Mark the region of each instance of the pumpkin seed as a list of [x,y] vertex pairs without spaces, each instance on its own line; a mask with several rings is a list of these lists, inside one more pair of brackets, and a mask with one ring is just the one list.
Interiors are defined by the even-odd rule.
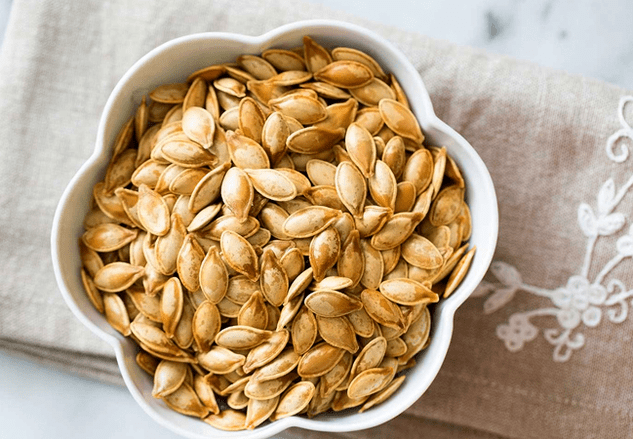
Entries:
[[226,261],[230,267],[238,272],[247,276],[250,280],[254,281],[258,279],[259,275],[258,258],[253,248],[247,240],[238,234],[229,230],[227,230],[222,233],[220,241],[222,252]]
[[280,398],[277,407],[269,420],[274,421],[301,413],[307,407],[315,393],[315,388],[314,384],[308,381],[301,381],[288,388]]
[[336,191],[340,199],[347,209],[351,212],[353,216],[358,218],[362,216],[367,190],[367,186],[363,175],[353,163],[345,161],[340,163],[337,167],[335,176],[336,186]]
[[314,73],[325,67],[332,62],[332,58],[326,49],[321,46],[308,36],[304,36],[303,40],[304,58],[308,71]]
[[249,373],[269,363],[273,360],[280,354],[287,344],[290,334],[286,329],[282,329],[274,332],[266,341],[252,349],[251,349],[246,358],[246,361],[243,366],[244,373]]
[[200,282],[199,280],[201,264],[205,257],[205,253],[192,234],[188,234],[185,238],[184,242],[177,256],[177,271],[183,286],[190,291],[196,291],[200,286]]
[[364,309],[371,318],[382,325],[396,329],[402,329],[405,325],[404,317],[399,307],[384,296],[377,290],[369,289],[365,289],[361,294],[361,299]]
[[373,74],[369,68],[363,64],[355,61],[342,60],[329,63],[314,73],[314,78],[319,81],[322,81],[341,88],[356,88],[364,86],[371,82],[373,78]]
[[384,99],[379,102],[379,108],[381,115],[387,126],[397,134],[401,136],[412,140],[420,144],[424,141],[424,136],[416,119],[412,112],[404,105],[392,99]]
[[363,304],[358,300],[343,293],[332,290],[318,290],[308,296],[305,301],[306,306],[313,312],[324,317],[339,317],[350,313],[362,308]]
[[182,121],[182,128],[186,135],[192,140],[200,144],[205,148],[209,148],[213,142],[215,130],[215,123],[212,114],[200,106],[192,106],[184,111]]
[[376,149],[374,141],[371,135],[367,129],[356,123],[352,123],[348,128],[345,134],[345,144],[350,158],[366,178],[370,177],[374,174],[376,158]]
[[289,279],[285,269],[271,250],[264,251],[261,267],[260,284],[262,293],[268,302],[277,307],[282,305],[287,295],[289,286]]
[[244,430],[246,427],[246,415],[242,412],[230,409],[221,411],[219,414],[211,414],[202,420],[215,428],[225,431],[235,431]]

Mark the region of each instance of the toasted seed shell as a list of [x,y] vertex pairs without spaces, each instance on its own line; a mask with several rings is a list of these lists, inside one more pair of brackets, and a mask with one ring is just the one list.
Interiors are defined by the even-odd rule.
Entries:
[[189,85],[185,83],[177,83],[173,84],[165,84],[160,86],[153,90],[149,94],[150,98],[154,101],[162,103],[175,104],[182,103],[186,95],[189,88]]
[[376,158],[376,147],[373,138],[367,129],[356,123],[352,123],[348,128],[345,135],[345,144],[351,160],[353,161],[365,177],[368,178],[374,174]]
[[230,349],[251,349],[268,340],[272,336],[273,332],[245,326],[234,325],[226,328],[219,332],[215,340],[218,345]]
[[305,238],[313,236],[324,230],[334,222],[340,216],[340,211],[326,207],[320,206],[314,206],[302,209],[294,213],[287,218],[283,224],[283,232],[289,236],[296,238]]
[[280,378],[290,373],[297,365],[301,357],[292,348],[288,348],[277,356],[274,360],[257,370],[253,375],[252,379],[258,381],[262,382]]
[[186,234],[186,230],[183,222],[179,214],[172,214],[171,225],[169,232],[166,235],[158,237],[155,244],[155,254],[156,266],[162,274],[171,275],[177,270],[177,260],[178,254],[184,242]]
[[237,324],[240,325],[252,327],[258,329],[266,329],[268,322],[268,315],[266,305],[262,295],[260,291],[256,291],[242,307],[237,318],[238,319]]
[[197,309],[193,317],[192,328],[194,339],[200,351],[204,352],[209,350],[221,328],[221,323],[219,311],[215,305],[208,301],[204,301]]
[[393,395],[399,388],[403,382],[407,375],[403,375],[393,380],[388,386],[387,386],[382,390],[372,395],[362,407],[359,411],[361,413],[376,405],[380,404],[385,401]]
[[435,293],[420,283],[414,281],[409,279],[393,279],[382,282],[380,286],[380,292],[387,298],[396,303],[403,305],[413,305],[423,303],[436,303],[439,299],[436,293]]
[[189,202],[189,210],[196,213],[217,199],[221,192],[221,185],[226,172],[230,168],[230,163],[224,163],[206,174],[204,178],[199,181],[191,195]]
[[314,78],[319,81],[322,81],[341,88],[355,88],[364,86],[371,82],[373,78],[373,74],[369,68],[363,64],[353,61],[343,60],[329,63],[324,67],[314,73]]
[[253,186],[250,179],[245,171],[237,167],[231,167],[226,173],[222,182],[221,191],[222,200],[238,219],[243,222],[247,219],[253,201],[254,193]]
[[370,341],[361,351],[356,357],[351,367],[350,376],[353,379],[359,374],[365,371],[379,366],[383,360],[387,347],[387,342],[385,338],[381,336],[379,336]]
[[323,280],[327,271],[335,265],[339,258],[341,246],[340,238],[336,229],[331,226],[326,229],[314,237],[310,243],[309,256],[310,263],[313,269],[313,277],[317,282]]
[[250,430],[253,429],[265,421],[272,415],[276,408],[279,401],[279,396],[264,400],[250,399],[247,408],[247,413],[245,427]]
[[305,63],[302,57],[291,51],[280,49],[268,49],[262,53],[262,57],[279,71],[300,70],[305,70]]
[[368,180],[368,189],[373,199],[378,205],[395,210],[395,205],[397,193],[397,182],[395,177],[389,166],[382,161],[376,161],[374,174]]
[[177,326],[182,316],[184,300],[184,296],[180,280],[176,277],[171,277],[164,285],[160,303],[160,311],[161,319],[165,333],[169,338],[173,338]]
[[281,397],[278,403],[276,410],[270,418],[271,421],[275,421],[284,418],[300,413],[307,407],[315,393],[315,385],[308,381],[302,381],[291,386]]
[[250,350],[247,356],[246,361],[243,366],[243,369],[245,373],[249,374],[256,369],[266,365],[277,357],[283,350],[286,346],[290,335],[286,329],[282,329],[275,332],[263,343]]
[[332,58],[326,49],[321,46],[308,36],[304,36],[303,38],[304,58],[308,71],[314,73],[318,71],[332,62]]
[[214,166],[218,161],[217,157],[205,149],[197,143],[186,138],[184,139],[179,136],[173,139],[169,138],[165,140],[160,149],[162,156],[171,163],[188,168],[196,168],[204,166]]
[[296,372],[291,372],[291,373],[279,378],[261,382],[261,381],[251,379],[246,385],[244,392],[246,396],[252,399],[266,400],[277,397],[286,390],[297,376]]
[[382,325],[396,329],[402,329],[405,325],[404,317],[399,307],[384,296],[379,291],[371,289],[365,289],[361,294],[361,300],[364,308],[371,318]]
[[262,293],[268,302],[277,307],[281,306],[288,293],[289,283],[288,275],[278,259],[274,254],[272,250],[266,250],[263,255],[261,267],[260,284]]
[[[205,109],[200,106],[191,106],[184,111],[182,121],[182,128],[186,135],[192,140],[200,144],[205,148],[209,148],[213,142],[215,130],[215,122],[212,115]],[[204,86],[206,92],[206,85],[202,85]]]
[[100,313],[104,313],[104,307],[103,296],[98,290],[92,279],[86,271],[87,270],[82,269],[81,272],[82,283],[85,291],[88,297],[93,305]]
[[277,73],[274,67],[266,60],[258,56],[250,55],[240,55],[236,60],[237,64],[257,79],[262,80],[269,79]]
[[374,368],[366,370],[357,375],[350,383],[347,392],[349,398],[354,399],[358,399],[370,395],[379,391],[386,387],[392,379],[392,370],[389,368],[383,367],[385,368]]
[[368,240],[362,240],[360,241],[364,262],[364,268],[360,283],[367,288],[377,289],[383,276],[384,270],[384,262],[380,251],[373,247]]
[[302,356],[297,367],[298,374],[303,378],[309,378],[318,377],[324,375],[328,372],[333,369],[347,351],[332,346],[325,342],[323,342],[313,347]]
[[414,233],[401,246],[402,257],[410,264],[421,268],[430,269],[436,268],[441,266],[444,260],[438,249],[427,239]]
[[131,332],[141,343],[143,348],[147,347],[151,352],[153,354],[162,358],[161,354],[164,356],[169,356],[172,361],[191,361],[189,354],[177,347],[165,334],[162,330],[154,326],[147,324],[132,322],[130,325]]
[[266,198],[276,201],[287,201],[297,197],[297,191],[295,186],[291,180],[282,173],[274,169],[247,169],[246,173],[250,179],[254,188]]
[[362,308],[362,303],[358,300],[343,293],[331,290],[318,290],[306,297],[305,304],[310,310],[316,314],[326,317],[339,317],[350,313]]
[[155,371],[154,378],[154,386],[152,392],[152,396],[156,398],[161,398],[175,392],[184,383],[188,367],[186,364],[182,363],[165,360],[161,360]]
[[218,414],[220,412],[215,396],[214,392],[208,381],[204,377],[200,375],[194,375],[193,387],[200,400],[209,411],[214,414]]
[[135,282],[143,276],[145,271],[143,267],[134,266],[124,262],[113,262],[102,267],[95,275],[93,280],[96,287],[100,290],[113,293],[123,291],[131,286]]
[[368,338],[372,336],[374,332],[374,322],[364,309],[360,309],[349,314],[347,316],[354,329],[355,333],[361,337]]
[[125,336],[130,336],[130,319],[124,303],[122,299],[117,294],[106,293],[103,295],[104,313],[107,321],[112,327]]
[[367,187],[364,176],[352,162],[343,161],[337,167],[335,177],[337,195],[348,210],[356,217],[361,217],[363,210],[367,191]]
[[261,144],[262,140],[262,131],[265,121],[265,117],[261,109],[254,99],[247,97],[240,101],[238,112],[239,116],[238,121],[239,127],[243,134],[256,142]]
[[276,329],[278,331],[285,327],[296,315],[304,300],[304,294],[302,293],[284,305],[281,311]]
[[337,265],[338,274],[350,279],[352,282],[352,286],[356,286],[362,278],[365,266],[364,255],[361,245],[358,230],[353,230],[349,235],[347,239],[342,246],[340,256]]
[[326,107],[318,99],[298,94],[291,94],[275,99],[270,100],[268,104],[274,111],[278,111],[285,115],[294,118],[304,125],[309,125],[319,122],[327,117]]
[[242,412],[231,409],[221,411],[219,414],[212,414],[203,419],[204,421],[215,428],[226,431],[237,431],[246,429],[246,415]]
[[202,418],[208,415],[209,411],[202,403],[191,386],[184,382],[176,391],[163,397],[163,399],[168,406],[177,412],[191,416]]
[[222,233],[220,241],[222,252],[225,259],[229,266],[236,271],[247,276],[250,280],[254,281],[258,279],[259,274],[258,259],[254,249],[246,239],[233,231],[227,230]]
[[435,226],[446,225],[455,220],[460,213],[463,202],[464,194],[464,189],[456,185],[452,185],[441,190],[435,199],[429,213],[429,221]]
[[332,58],[337,61],[346,60],[356,61],[365,65],[369,68],[376,77],[384,80],[387,76],[382,69],[379,63],[367,54],[356,49],[345,47],[338,47],[332,50]]
[[321,128],[333,130],[339,128],[347,129],[349,126],[356,119],[358,108],[358,103],[355,99],[351,98],[343,102],[330,105],[326,107],[327,117],[315,125]]
[[297,354],[301,355],[308,351],[313,345],[316,339],[317,333],[317,322],[313,314],[306,306],[302,306],[293,321],[291,332],[293,348]]
[[261,169],[270,167],[270,161],[266,152],[258,143],[248,137],[237,134],[230,130],[226,132],[226,139],[231,159],[235,166],[244,169]]
[[423,219],[424,215],[418,212],[404,212],[392,216],[377,233],[372,236],[371,241],[372,247],[379,250],[390,250],[400,245],[408,239],[414,231],[419,222]]
[[346,131],[342,128],[337,128],[331,129],[318,126],[311,126],[309,127],[300,129],[292,133],[287,139],[286,144],[289,150],[294,152],[306,154],[314,154],[329,150],[338,142],[344,138]]
[[201,264],[205,257],[205,253],[192,234],[188,234],[185,238],[184,242],[178,254],[177,261],[177,271],[183,286],[190,291],[196,291],[200,286],[200,282],[199,280]]
[[412,140],[420,144],[424,141],[424,136],[416,119],[412,112],[404,105],[392,99],[382,99],[379,104],[379,108],[381,115],[387,126],[397,134],[401,136]]
[[404,168],[402,176],[402,180],[412,182],[416,187],[416,193],[419,195],[428,187],[432,180],[433,176],[433,159],[431,153],[425,149],[420,149],[413,154],[407,161]]
[[111,193],[114,189],[127,186],[130,182],[136,166],[135,165],[137,153],[137,149],[127,149],[117,156],[114,156],[106,171],[105,180],[105,191]]
[[395,99],[395,93],[385,82],[377,78],[373,78],[370,82],[363,86],[351,89],[350,92],[354,98],[364,105],[369,106],[376,106],[383,99]]
[[81,238],[83,242],[88,248],[98,252],[110,252],[121,248],[133,241],[138,236],[138,231],[128,229],[116,224],[107,223],[100,224],[86,231]]
[[245,360],[245,356],[234,353],[230,350],[220,346],[213,346],[209,351],[198,354],[197,359],[200,366],[212,373],[221,375],[229,373],[235,370],[244,364]]
[[351,353],[355,353],[359,348],[354,329],[350,322],[345,316],[331,318],[318,315],[316,317],[318,327],[318,331],[322,338],[330,345],[344,349]]
[[139,220],[146,230],[154,235],[161,236],[167,234],[170,228],[170,211],[164,199],[156,192],[150,189],[146,185],[142,184],[139,188],[139,199],[137,205],[137,209]]
[[459,261],[453,270],[448,280],[446,285],[446,289],[443,295],[443,299],[449,297],[452,293],[459,285],[467,273],[475,253],[477,247],[474,247],[466,253]]

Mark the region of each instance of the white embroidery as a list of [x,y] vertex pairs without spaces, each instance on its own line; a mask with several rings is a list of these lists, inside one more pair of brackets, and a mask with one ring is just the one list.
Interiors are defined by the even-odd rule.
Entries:
[[[504,262],[494,261],[489,272],[498,280],[498,284],[483,281],[471,296],[476,297],[488,296],[483,305],[484,313],[491,313],[503,307],[511,301],[517,292],[522,291],[538,296],[548,298],[550,306],[512,314],[506,323],[497,326],[496,334],[504,342],[507,349],[513,352],[521,350],[525,344],[538,336],[539,330],[531,321],[532,317],[547,316],[555,317],[559,327],[543,329],[543,337],[554,346],[553,361],[562,362],[569,360],[573,351],[581,348],[585,343],[585,336],[576,330],[581,324],[592,329],[601,323],[604,311],[611,322],[620,323],[627,319],[629,303],[628,299],[633,297],[633,289],[628,290],[619,279],[610,279],[605,285],[605,279],[613,269],[625,259],[633,257],[633,224],[628,231],[617,239],[613,258],[604,265],[593,281],[588,280],[596,243],[600,237],[613,235],[625,226],[627,219],[623,213],[613,212],[633,185],[633,175],[617,192],[613,179],[607,180],[599,190],[597,198],[597,214],[587,203],[581,203],[578,209],[578,222],[581,230],[588,240],[584,259],[579,275],[572,275],[564,286],[551,290],[525,284],[516,268]],[[622,128],[608,138],[606,146],[607,157],[617,163],[622,163],[627,159],[630,149],[622,142],[617,155],[613,150],[617,142],[626,137],[633,142],[633,130],[625,120],[624,111],[626,104],[633,101],[633,95],[620,98],[618,115]]]

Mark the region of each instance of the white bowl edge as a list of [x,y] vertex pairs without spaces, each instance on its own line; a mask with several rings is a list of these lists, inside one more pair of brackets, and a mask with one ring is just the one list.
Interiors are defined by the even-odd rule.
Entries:
[[[360,26],[333,20],[307,20],[284,25],[259,36],[249,36],[227,33],[205,33],[186,36],[169,41],[151,51],[134,64],[118,82],[107,101],[100,121],[95,151],[72,179],[62,195],[54,217],[51,239],[53,266],[58,285],[67,304],[80,321],[114,348],[124,381],[135,399],[153,419],[178,434],[191,438],[219,437],[236,438],[265,438],[291,427],[299,427],[312,430],[339,432],[366,429],[386,422],[404,411],[421,397],[436,376],[446,355],[452,334],[454,314],[482,279],[493,257],[498,231],[498,209],[492,180],[483,162],[469,143],[435,115],[429,95],[418,73],[402,53],[385,39]],[[473,171],[460,167],[464,172],[469,197],[483,197],[476,205],[486,212],[486,225],[474,223],[473,233],[484,234],[485,238],[476,235],[487,245],[479,246],[468,274],[458,289],[434,309],[432,324],[433,337],[429,348],[419,355],[419,366],[424,361],[427,374],[415,381],[415,392],[404,393],[406,383],[390,400],[362,414],[333,415],[311,419],[294,416],[248,431],[230,433],[217,430],[197,420],[202,427],[196,431],[183,427],[187,422],[172,422],[150,405],[135,382],[129,363],[134,361],[124,354],[124,338],[106,325],[96,310],[81,308],[71,292],[69,276],[77,276],[80,263],[75,265],[74,273],[63,271],[60,262],[67,254],[68,245],[64,246],[64,237],[71,233],[76,247],[77,232],[70,221],[64,221],[77,197],[78,185],[82,180],[92,180],[91,187],[103,173],[109,148],[105,138],[106,126],[114,123],[108,117],[114,104],[121,99],[121,94],[131,78],[157,55],[180,46],[211,38],[229,40],[255,53],[280,44],[274,40],[287,38],[289,34],[317,34],[326,31],[330,34],[326,38],[344,45],[347,38],[361,38],[372,47],[366,49],[379,60],[386,59],[400,67],[411,77],[411,82],[399,79],[428,138],[447,143],[447,148],[458,164],[466,162],[473,167]],[[461,147],[460,156],[454,156],[449,143],[457,144]],[[473,191],[474,182],[468,180],[471,175],[477,175],[477,192]],[[482,217],[480,212],[473,212],[473,219]],[[87,199],[78,200],[87,204]],[[101,318],[100,323],[92,318]]]

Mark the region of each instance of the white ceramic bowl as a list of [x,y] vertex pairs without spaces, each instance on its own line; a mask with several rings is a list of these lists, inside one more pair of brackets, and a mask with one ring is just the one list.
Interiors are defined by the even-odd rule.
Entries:
[[[183,436],[190,438],[264,438],[291,427],[299,427],[312,430],[338,432],[366,429],[383,423],[402,413],[426,391],[438,372],[447,352],[452,334],[454,314],[482,279],[491,261],[497,240],[498,224],[497,202],[492,181],[483,162],[468,142],[435,116],[429,95],[418,73],[402,53],[386,40],[367,29],[347,23],[327,20],[315,20],[292,23],[255,37],[226,33],[203,33],[182,37],[168,42],[151,51],[132,66],[114,88],[105,106],[98,129],[95,151],[70,182],[57,207],[52,230],[52,258],[57,282],[65,300],[78,319],[113,347],[123,378],[132,395],[145,411],[160,424]],[[404,90],[427,138],[426,144],[444,145],[462,170],[467,189],[467,201],[471,210],[473,226],[470,243],[477,246],[477,251],[469,271],[459,288],[446,300],[441,301],[432,314],[431,342],[427,349],[417,356],[417,365],[406,372],[408,376],[399,390],[388,401],[361,414],[353,410],[321,415],[312,420],[302,416],[294,416],[261,426],[252,431],[232,432],[219,431],[199,420],[176,413],[151,396],[152,380],[135,362],[136,344],[115,331],[93,307],[84,293],[80,277],[80,261],[77,242],[83,231],[82,221],[87,211],[93,185],[103,179],[116,133],[133,112],[143,96],[160,84],[183,81],[191,72],[212,64],[233,61],[238,55],[248,53],[258,54],[269,48],[289,48],[301,45],[303,35],[310,35],[326,47],[347,46],[362,50],[374,57],[386,71],[394,73]]]

